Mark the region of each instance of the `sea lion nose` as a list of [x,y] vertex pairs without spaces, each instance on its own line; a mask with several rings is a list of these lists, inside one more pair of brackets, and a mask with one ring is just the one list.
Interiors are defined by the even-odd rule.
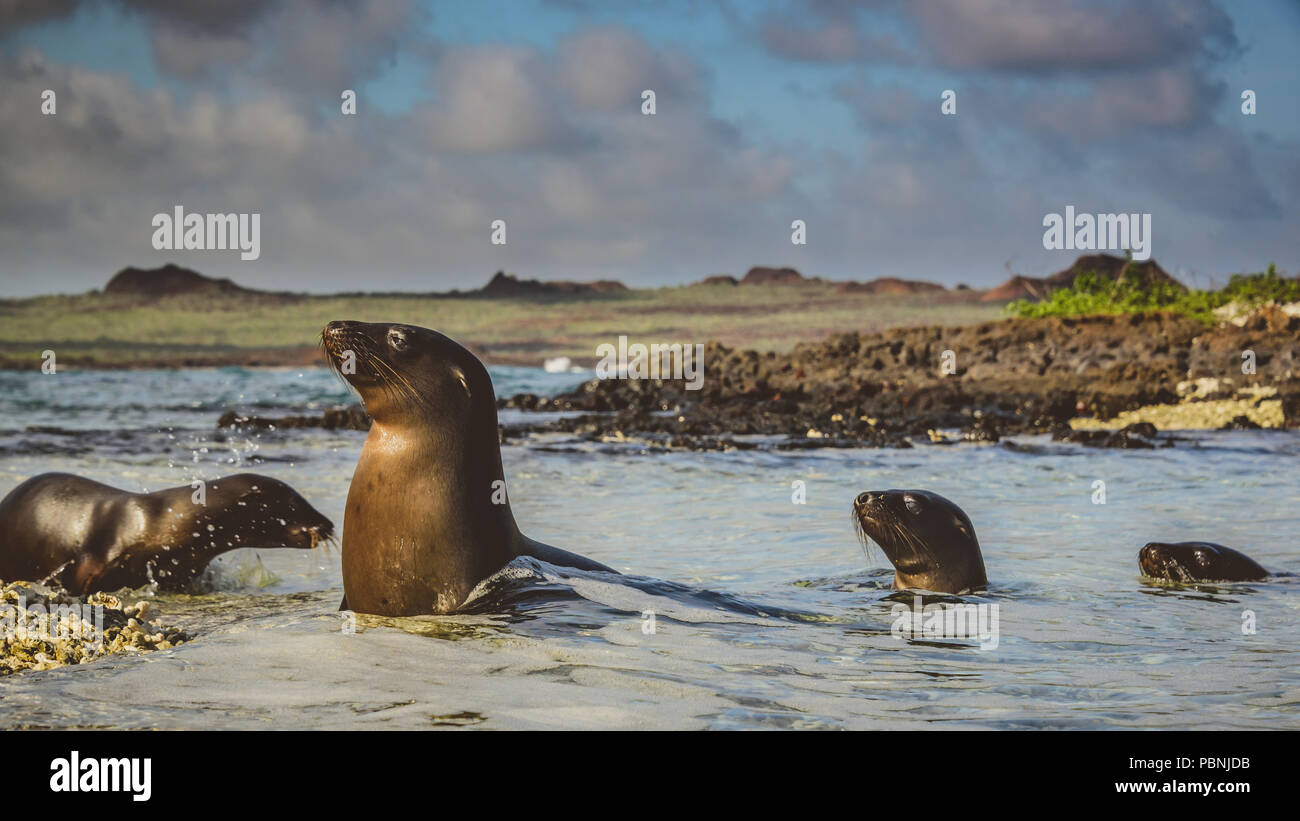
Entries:
[[855,504],[859,506],[864,506],[875,502],[877,498],[877,494],[872,492],[865,492],[856,497]]
[[323,335],[329,337],[338,337],[347,333],[348,331],[361,323],[354,321],[330,321],[323,329]]

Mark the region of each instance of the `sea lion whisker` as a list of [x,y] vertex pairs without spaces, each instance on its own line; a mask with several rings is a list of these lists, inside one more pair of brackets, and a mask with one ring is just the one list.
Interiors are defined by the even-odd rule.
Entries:
[[933,566],[938,567],[943,566],[939,556],[935,554],[927,543],[912,531],[908,531],[908,536],[909,542],[918,555],[923,556],[928,559]]
[[924,562],[927,557],[931,559],[932,555],[925,544],[903,523],[896,519],[892,521],[893,531],[897,539],[908,548],[913,558],[919,562]]
[[419,403],[420,399],[419,393],[409,379],[390,365],[371,345],[368,339],[355,346],[356,351],[366,367],[377,376],[382,377],[386,374],[388,378],[380,378],[380,386],[387,397],[401,401],[408,406]]
[[868,534],[863,524],[861,516],[854,510],[851,515],[851,517],[856,535],[864,551],[864,554],[869,562],[872,561],[872,540]]
[[369,362],[382,366],[392,377],[396,384],[389,386],[388,381],[384,383],[386,387],[392,387],[398,397],[406,400],[407,404],[420,404],[421,400],[419,395],[407,377],[397,371],[380,357],[374,356]]

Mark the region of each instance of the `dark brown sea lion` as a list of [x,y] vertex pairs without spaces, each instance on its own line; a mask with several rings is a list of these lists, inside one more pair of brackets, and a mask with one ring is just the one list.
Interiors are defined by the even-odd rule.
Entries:
[[336,321],[322,329],[322,342],[332,365],[357,392],[373,420],[350,485],[343,526],[342,563],[346,610],[393,616],[453,612],[477,585],[518,556],[529,555],[555,565],[614,572],[596,561],[534,541],[520,533],[505,492],[494,389],[487,370],[472,353],[443,334],[410,325]]
[[181,486],[149,493],[132,493],[72,474],[46,473],[23,482],[0,501],[0,579],[56,583],[72,593],[81,594],[156,583],[162,589],[183,589],[219,554],[241,547],[277,547],[310,548],[333,537],[333,524],[284,482],[264,475],[241,473],[205,482],[203,504],[195,502],[193,486]]
[[861,493],[854,501],[854,520],[860,535],[877,543],[895,568],[894,588],[956,593],[981,589],[987,585],[986,572],[975,530],[968,517],[957,505],[937,494],[922,490],[886,490]]
[[1222,545],[1206,542],[1191,542],[1169,543],[1151,542],[1139,549],[1138,562],[1142,573],[1148,577],[1182,582],[1259,580],[1273,575],[1243,553]]

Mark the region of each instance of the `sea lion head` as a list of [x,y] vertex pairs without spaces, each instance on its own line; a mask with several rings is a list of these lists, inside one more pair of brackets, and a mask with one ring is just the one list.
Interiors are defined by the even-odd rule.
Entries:
[[491,408],[491,429],[494,437],[496,428],[495,397],[490,377],[479,359],[460,344],[438,332],[407,324],[334,321],[327,324],[322,331],[322,344],[333,368],[359,395],[372,419],[382,424],[399,424],[414,411],[422,418],[437,418],[450,425],[456,420],[481,421],[486,409]]
[[1191,542],[1169,543],[1151,542],[1139,549],[1138,561],[1142,573],[1148,577],[1183,582],[1206,581],[1241,581],[1262,579],[1270,575],[1268,571],[1241,552],[1218,544],[1206,542]]
[[885,490],[864,492],[854,499],[854,521],[861,536],[877,543],[896,569],[894,589],[916,588],[938,592],[958,593],[983,587],[987,584],[986,572],[974,527],[964,512],[956,505],[940,495],[922,490]]
[[217,543],[232,542],[234,547],[288,547],[309,549],[334,540],[333,522],[319,512],[288,484],[268,476],[250,473],[240,473],[207,482],[205,522]]

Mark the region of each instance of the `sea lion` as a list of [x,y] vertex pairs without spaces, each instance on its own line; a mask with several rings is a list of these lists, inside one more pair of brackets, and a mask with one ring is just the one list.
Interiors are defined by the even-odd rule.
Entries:
[[132,493],[72,474],[46,473],[24,481],[0,501],[0,579],[55,583],[77,595],[155,583],[164,590],[184,589],[217,555],[241,547],[277,547],[310,548],[333,537],[333,524],[288,485],[274,478],[247,472],[205,482],[203,504],[194,502],[195,489],[188,485],[147,493]]
[[966,514],[953,502],[937,494],[922,490],[886,490],[863,492],[853,502],[854,521],[860,535],[878,543],[896,570],[893,585],[894,589],[920,589],[938,592],[955,593],[977,590],[987,585],[986,571],[974,528]]
[[1183,582],[1259,580],[1273,575],[1243,553],[1219,544],[1195,541],[1174,543],[1151,542],[1143,546],[1138,552],[1138,563],[1143,574],[1152,578]]
[[356,392],[373,420],[349,487],[342,536],[343,608],[371,614],[395,616],[453,612],[478,584],[518,556],[529,555],[551,564],[589,570],[615,572],[593,560],[537,542],[520,533],[505,491],[494,388],[486,368],[470,351],[441,333],[405,324],[334,321],[324,327],[321,340],[331,365]]

